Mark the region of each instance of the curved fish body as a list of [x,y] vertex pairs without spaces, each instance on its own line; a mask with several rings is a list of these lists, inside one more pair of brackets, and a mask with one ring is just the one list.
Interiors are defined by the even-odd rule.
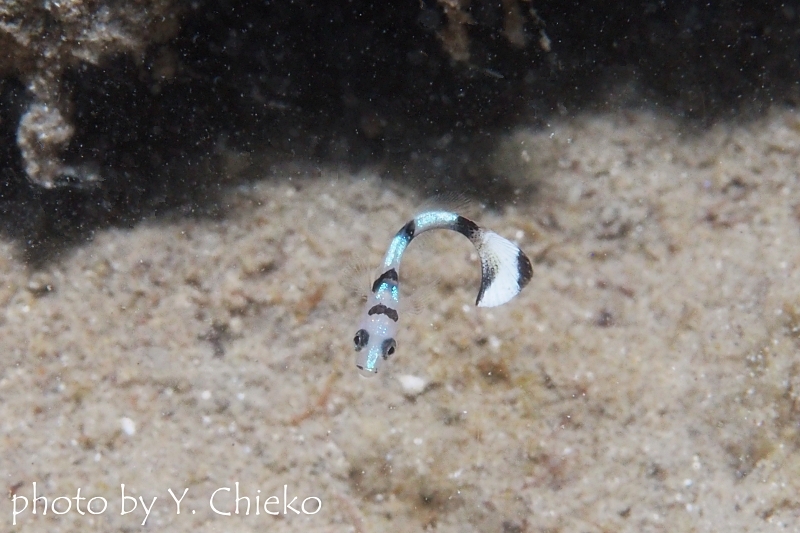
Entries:
[[402,256],[410,242],[418,235],[426,231],[437,229],[453,230],[465,236],[473,243],[480,257],[482,273],[481,285],[475,304],[480,307],[492,307],[501,305],[515,297],[531,279],[532,267],[529,259],[514,243],[456,213],[444,210],[429,210],[420,213],[401,228],[392,240],[381,265],[381,272],[372,285],[358,330],[354,338],[354,345],[357,353],[356,364],[362,375],[371,376],[376,374],[382,362],[390,357],[396,350],[395,339],[399,317],[399,267]]

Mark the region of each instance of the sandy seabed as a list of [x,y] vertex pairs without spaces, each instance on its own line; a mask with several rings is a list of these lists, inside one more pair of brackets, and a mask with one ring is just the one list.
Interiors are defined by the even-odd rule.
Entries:
[[[537,130],[519,129],[500,143],[493,163],[519,191],[516,201],[478,214],[478,222],[518,242],[534,261],[534,279],[518,298],[497,309],[474,308],[480,269],[470,243],[448,231],[409,251],[400,276],[410,282],[440,276],[418,313],[401,313],[397,352],[376,379],[361,379],[354,367],[352,340],[362,303],[349,294],[346,266],[355,255],[376,264],[392,236],[421,202],[408,188],[366,174],[276,175],[227,190],[225,215],[217,219],[169,217],[141,223],[133,230],[110,229],[36,271],[26,267],[14,242],[0,243],[0,473],[8,498],[0,500],[0,529],[25,532],[90,531],[451,532],[800,531],[800,114],[778,109],[762,119],[689,132],[670,120],[644,112],[587,115]],[[44,498],[32,515],[33,483]]]

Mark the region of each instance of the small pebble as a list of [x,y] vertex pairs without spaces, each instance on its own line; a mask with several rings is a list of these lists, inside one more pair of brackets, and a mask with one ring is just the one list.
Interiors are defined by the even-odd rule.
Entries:
[[502,343],[496,336],[491,335],[488,340],[490,346],[493,351],[497,352],[499,349]]
[[30,292],[36,296],[41,296],[54,290],[54,283],[51,275],[43,272],[39,272],[34,274],[33,274],[29,280],[27,287]]
[[412,375],[401,375],[396,378],[399,380],[405,395],[413,397],[417,396],[423,392],[428,385],[428,381],[424,378]]
[[134,435],[136,432],[136,426],[135,422],[131,419],[126,417],[122,417],[120,421],[122,430],[124,433],[130,436]]

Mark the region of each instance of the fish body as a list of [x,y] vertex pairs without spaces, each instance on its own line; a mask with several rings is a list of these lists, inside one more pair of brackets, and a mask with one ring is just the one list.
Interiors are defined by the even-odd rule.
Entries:
[[392,240],[384,257],[379,276],[373,282],[358,330],[354,337],[354,346],[357,353],[356,365],[363,376],[371,376],[377,373],[381,363],[397,351],[395,339],[399,317],[398,308],[400,303],[399,288],[399,267],[402,256],[411,241],[419,234],[434,229],[444,229],[456,231],[467,237],[476,248],[480,257],[482,273],[481,284],[475,304],[480,307],[492,307],[501,305],[515,297],[531,279],[532,267],[529,259],[514,243],[458,214],[447,210],[426,210],[418,214],[400,229]]

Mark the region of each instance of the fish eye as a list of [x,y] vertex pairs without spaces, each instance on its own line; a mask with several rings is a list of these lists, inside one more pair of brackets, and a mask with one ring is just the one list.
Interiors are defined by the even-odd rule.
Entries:
[[369,340],[369,334],[365,329],[360,329],[355,335],[353,340],[356,351],[360,351],[363,347],[367,345]]
[[396,343],[394,339],[386,339],[382,344],[382,353],[384,359],[388,359],[388,357],[395,353]]

